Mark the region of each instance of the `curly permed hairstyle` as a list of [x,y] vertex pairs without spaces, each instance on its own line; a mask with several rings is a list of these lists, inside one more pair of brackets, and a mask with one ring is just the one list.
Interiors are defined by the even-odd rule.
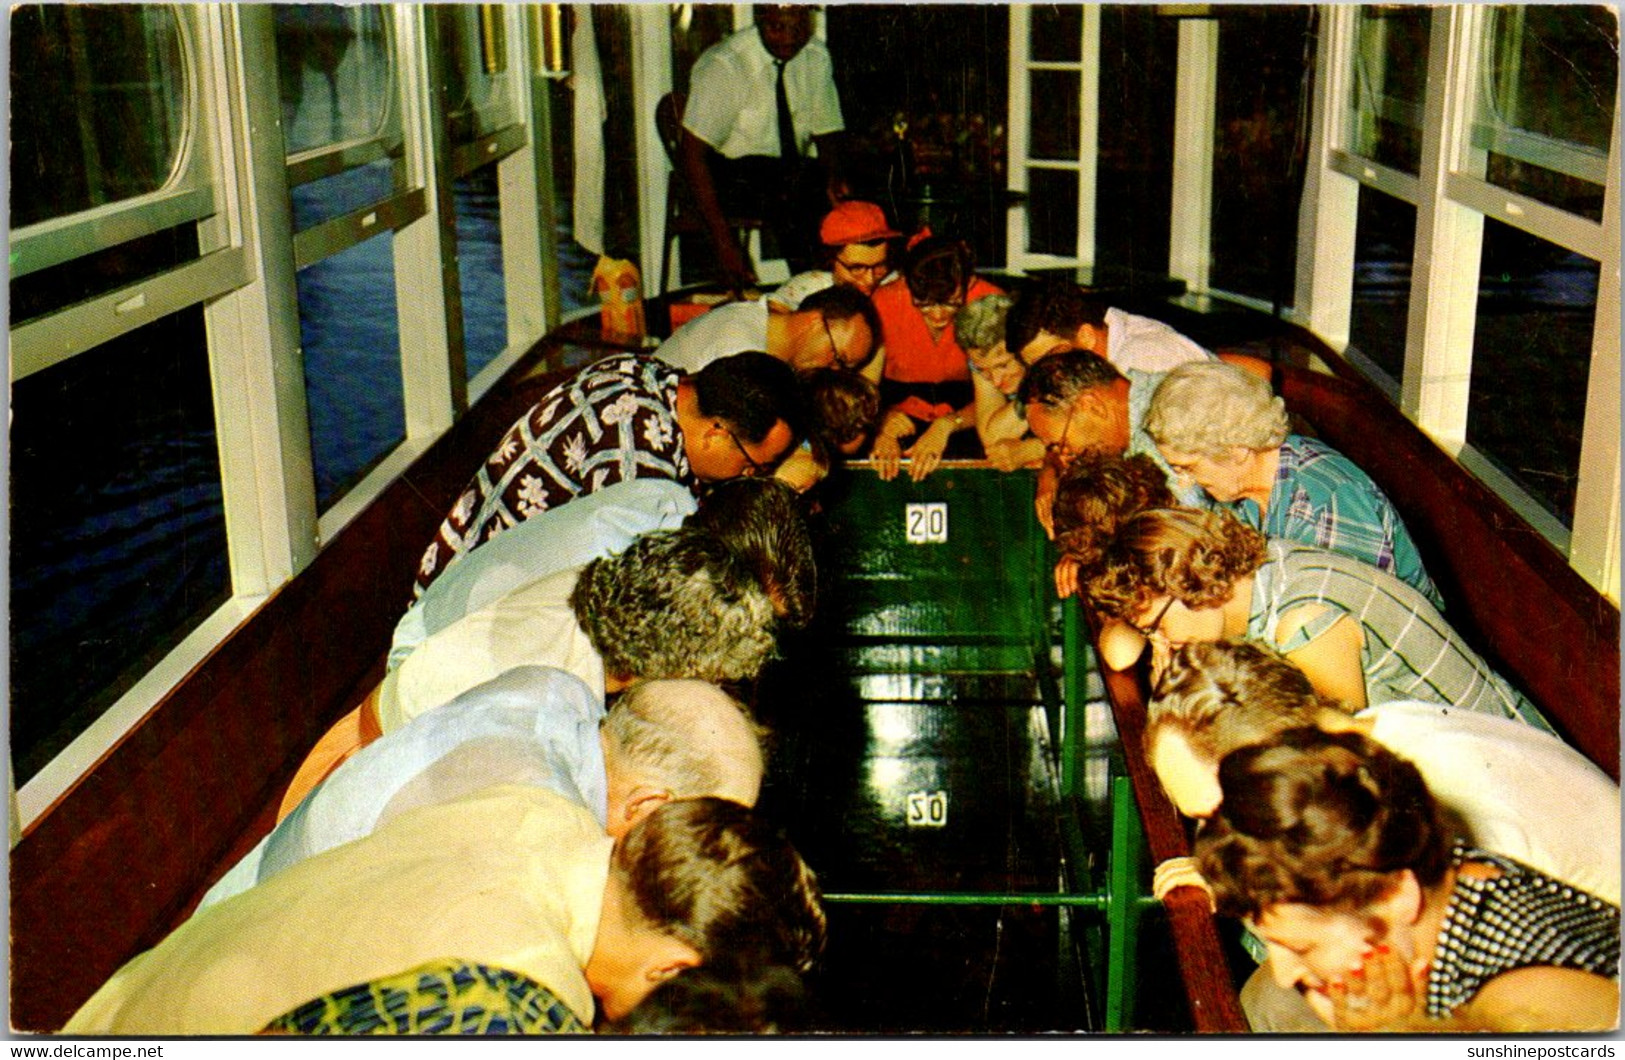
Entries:
[[748,808],[725,800],[704,798],[670,801],[637,824],[614,848],[610,869],[623,881],[641,925],[690,944],[705,962],[748,955],[753,961],[781,964],[804,972],[810,969],[824,944],[826,923],[816,878],[783,833]]
[[1158,597],[1171,596],[1193,611],[1217,606],[1229,600],[1238,580],[1256,571],[1265,560],[1266,538],[1226,513],[1164,508],[1144,510],[1123,522],[1105,551],[1098,569],[1088,579],[1088,594],[1093,606],[1105,614],[1131,621]]
[[1338,705],[1318,695],[1304,672],[1272,650],[1245,640],[1187,644],[1175,651],[1148,707],[1143,743],[1149,756],[1162,732],[1170,730],[1180,733],[1194,752],[1215,763],[1235,749],[1262,742],[1285,730],[1313,726],[1320,710]]
[[1273,394],[1268,382],[1251,372],[1218,360],[1186,363],[1171,370],[1155,390],[1143,427],[1158,445],[1186,453],[1225,459],[1236,447],[1260,451],[1278,449],[1290,431],[1283,399]]
[[731,548],[705,531],[686,527],[641,535],[621,554],[592,560],[583,570],[569,598],[579,625],[602,658],[607,674],[648,679],[691,677],[716,682],[754,678],[774,647],[774,613],[767,591]]
[[1453,839],[1416,767],[1360,733],[1300,728],[1226,755],[1218,770],[1223,802],[1197,835],[1195,855],[1201,875],[1212,887],[1219,912],[1227,915],[1256,918],[1275,905],[1290,903],[1352,913],[1382,897],[1393,886],[1395,873],[1409,869],[1425,889],[1441,880],[1450,863]]
[[1174,507],[1177,502],[1167,485],[1166,475],[1145,455],[1124,456],[1090,451],[1077,455],[1062,473],[1052,507],[1055,539],[1063,555],[1077,562],[1085,576],[1095,570],[1122,522],[1142,510]]

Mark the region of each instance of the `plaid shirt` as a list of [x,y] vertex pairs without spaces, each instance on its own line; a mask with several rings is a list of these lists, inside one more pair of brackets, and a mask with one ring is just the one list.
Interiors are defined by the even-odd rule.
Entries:
[[1401,518],[1375,483],[1350,460],[1318,440],[1289,434],[1279,450],[1279,462],[1268,510],[1260,517],[1257,504],[1249,499],[1237,502],[1230,508],[1244,522],[1269,537],[1317,547],[1348,556],[1394,575],[1424,594],[1434,606],[1443,609],[1443,601],[1423,567],[1421,558]]
[[676,417],[676,395],[681,372],[650,355],[626,354],[595,361],[553,389],[513,425],[465,488],[419,562],[414,597],[420,595],[455,559],[530,517],[615,483],[642,478],[670,479],[698,492]]
[[[1424,596],[1400,580],[1340,554],[1272,538],[1267,545],[1266,561],[1255,571],[1246,638],[1289,654],[1305,647],[1344,616],[1359,622],[1363,631],[1362,663],[1368,707],[1399,700],[1415,700],[1520,720],[1551,733],[1551,726],[1534,706],[1467,646]],[[1281,616],[1306,605],[1321,605],[1325,610],[1283,642],[1277,638]]]

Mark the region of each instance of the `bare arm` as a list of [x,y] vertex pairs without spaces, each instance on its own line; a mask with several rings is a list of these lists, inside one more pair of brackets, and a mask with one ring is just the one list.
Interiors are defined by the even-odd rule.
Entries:
[[1618,983],[1602,976],[1573,969],[1541,966],[1516,969],[1490,979],[1459,1014],[1474,1029],[1504,1033],[1587,1031],[1611,1030],[1618,1026],[1620,999]]
[[842,162],[844,133],[837,132],[814,136],[813,140],[818,149],[818,157],[825,176],[827,197],[832,208],[839,203],[850,196],[850,189],[844,177]]
[[[1339,702],[1343,709],[1351,713],[1364,709],[1367,704],[1366,686],[1361,654],[1364,641],[1364,631],[1354,619],[1343,615],[1331,626],[1302,648],[1286,653],[1286,658],[1293,663],[1307,676],[1317,692]],[[1326,610],[1322,605],[1307,605],[1283,614],[1276,632],[1277,646],[1286,643],[1300,628]]]
[[932,421],[906,453],[911,460],[910,477],[915,481],[920,481],[939,465],[944,451],[952,435],[963,428],[971,425],[974,412],[974,402],[956,410],[950,415]]
[[715,187],[707,160],[711,147],[686,129],[681,130],[679,146],[679,163],[702,220],[708,238],[718,256],[719,266],[726,282],[737,290],[757,283],[754,272],[728,227]]

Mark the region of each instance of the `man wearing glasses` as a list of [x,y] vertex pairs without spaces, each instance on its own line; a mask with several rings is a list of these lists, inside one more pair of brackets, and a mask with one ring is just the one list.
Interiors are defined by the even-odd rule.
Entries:
[[880,343],[880,318],[869,298],[854,288],[840,285],[809,295],[796,312],[775,311],[765,299],[731,302],[716,306],[681,327],[656,349],[656,355],[668,364],[694,373],[717,359],[748,351],[761,351],[789,365],[799,376],[824,368],[855,370],[869,363]]
[[902,235],[889,225],[881,208],[870,202],[850,200],[837,205],[822,221],[819,234],[826,260],[826,267],[797,274],[768,295],[775,308],[791,310],[801,308],[804,300],[813,293],[838,285],[852,287],[870,298],[882,284],[896,280],[892,262],[893,241]]
[[757,351],[720,359],[691,375],[644,354],[615,355],[589,364],[545,394],[503,436],[459,496],[419,563],[415,596],[419,596],[452,562],[526,519],[617,483],[641,478],[675,480],[698,496],[702,484],[769,473],[804,437],[803,405],[794,373],[787,364]]

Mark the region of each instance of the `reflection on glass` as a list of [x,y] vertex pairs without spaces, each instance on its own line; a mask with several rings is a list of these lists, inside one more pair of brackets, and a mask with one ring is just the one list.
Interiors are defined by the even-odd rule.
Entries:
[[274,11],[284,134],[288,154],[367,137],[379,132],[389,109],[392,79],[383,17],[378,7],[329,4],[275,4]]
[[467,378],[471,379],[507,346],[507,325],[496,169],[492,163],[453,183]]
[[405,188],[405,165],[397,159],[381,159],[292,187],[290,193],[295,232],[300,232],[325,222],[383,201]]
[[1074,71],[1037,70],[1030,75],[1032,105],[1035,114],[1042,114],[1044,119],[1031,122],[1031,157],[1038,159],[1076,161],[1080,153],[1080,74]]
[[1354,81],[1346,143],[1350,151],[1396,169],[1416,173],[1420,163],[1422,114],[1428,62],[1428,48],[1432,9],[1427,7],[1361,7],[1357,18]]
[[185,106],[188,94],[174,9],[160,6],[31,4],[14,7],[11,16],[11,151],[10,155],[11,225],[16,228],[155,191],[164,185],[175,168],[184,139]]
[[506,68],[505,27],[494,5],[445,4],[431,8],[440,19],[442,59],[448,125],[453,143],[465,143],[494,132],[514,121],[512,94]]
[[229,582],[221,483],[202,310],[189,309],[20,380],[13,387],[14,420],[11,427],[10,590],[11,758],[19,785],[35,774],[229,594]]
[[1292,5],[1266,9],[1237,7],[1218,20],[1219,44],[1211,236],[1212,260],[1209,282],[1214,287],[1288,305],[1292,299],[1296,258],[1297,208],[1303,183],[1302,135],[1308,119],[1307,64],[1312,58],[1314,8]]
[[299,271],[297,281],[306,389],[319,510],[325,510],[405,437],[404,412],[391,233],[386,232]]
[[1416,220],[1415,206],[1364,186],[1359,189],[1350,344],[1382,369],[1396,384],[1403,375]]
[[1599,274],[1599,264],[1491,219],[1485,222],[1466,440],[1515,480],[1567,526],[1572,521]]
[[1497,7],[1489,14],[1484,76],[1480,79],[1472,145],[1487,154],[1485,176],[1493,183],[1596,221],[1600,220],[1618,67],[1617,21],[1611,8],[1568,6]]

